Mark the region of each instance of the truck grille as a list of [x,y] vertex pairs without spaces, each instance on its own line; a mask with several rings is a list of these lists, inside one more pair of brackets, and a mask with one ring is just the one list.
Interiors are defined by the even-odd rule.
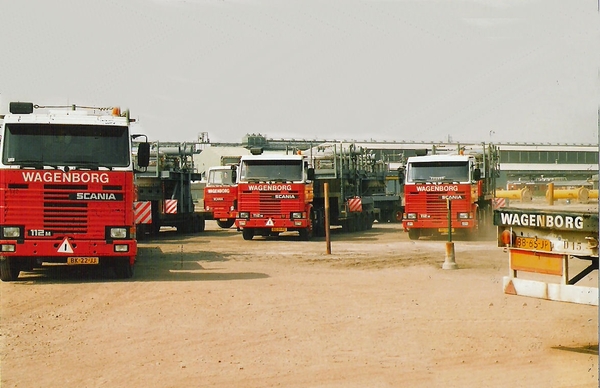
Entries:
[[254,192],[242,192],[241,195],[244,198],[240,201],[244,203],[244,209],[239,209],[245,211],[258,212],[264,215],[288,215],[292,212],[302,211],[304,203],[298,191],[289,191],[283,195],[294,195],[296,199],[283,199],[275,198],[275,195],[280,194],[276,192],[262,192],[258,193]]
[[[446,199],[440,199],[440,193],[410,193],[411,197],[409,201],[411,205],[407,211],[410,212],[424,213],[429,214],[433,219],[447,218],[448,211]],[[452,195],[460,195],[467,200],[453,202],[452,207],[453,213],[458,212],[466,212],[470,210],[469,207],[468,193],[463,191],[455,192]]]
[[70,195],[85,191],[89,188],[85,185],[72,186],[74,185],[45,185],[43,195],[43,225],[44,229],[51,230],[57,233],[87,233],[87,225],[88,209],[87,202],[77,201],[70,199]]

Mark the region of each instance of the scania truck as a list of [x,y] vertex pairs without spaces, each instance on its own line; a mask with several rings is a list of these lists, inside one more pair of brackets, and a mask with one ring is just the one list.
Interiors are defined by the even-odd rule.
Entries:
[[207,213],[210,214],[212,219],[216,221],[219,227],[226,229],[234,225],[237,213],[237,164],[225,166],[215,166],[208,169],[208,176],[204,192],[204,206]]
[[[121,113],[120,108],[98,108],[75,106],[41,106],[30,103],[9,103],[9,113],[3,117],[0,147],[0,280],[14,282],[22,271],[30,271],[47,263],[69,265],[113,267],[118,278],[132,277],[137,251],[133,206],[135,193],[131,141],[129,112]],[[138,165],[147,167],[149,150],[147,143],[141,143],[138,150]]]
[[491,144],[487,147],[484,145],[473,150],[465,150],[460,145],[457,152],[440,153],[408,157],[406,168],[406,179],[404,187],[405,203],[403,221],[403,227],[408,232],[409,238],[415,240],[425,236],[439,236],[454,232],[470,238],[486,232],[490,232],[493,226],[492,217],[492,200],[494,196],[496,173],[496,150]]

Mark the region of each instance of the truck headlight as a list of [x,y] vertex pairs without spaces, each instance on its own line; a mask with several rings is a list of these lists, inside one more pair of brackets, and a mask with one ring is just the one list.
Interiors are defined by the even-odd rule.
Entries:
[[115,244],[114,247],[114,251],[117,252],[128,252],[129,250],[129,246],[126,244]]
[[470,214],[468,213],[460,212],[462,213],[458,213],[458,219],[468,219],[470,218]]
[[302,219],[303,217],[303,213],[301,212],[292,212],[291,214],[291,218],[294,219]]
[[15,245],[11,244],[2,244],[1,249],[2,252],[15,252],[16,250],[16,249]]
[[21,228],[17,227],[8,226],[3,228],[3,237],[6,238],[19,238],[21,233],[20,234],[20,229]]
[[122,239],[127,238],[127,229],[125,228],[119,227],[115,227],[110,229],[110,237],[116,239]]
[[415,219],[417,218],[416,213],[407,213],[407,219]]
[[239,212],[238,218],[247,219],[251,218],[249,216],[249,212]]

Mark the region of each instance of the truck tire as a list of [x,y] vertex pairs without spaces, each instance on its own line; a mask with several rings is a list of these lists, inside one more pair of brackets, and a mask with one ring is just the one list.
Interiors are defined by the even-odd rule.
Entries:
[[11,258],[4,256],[0,256],[0,280],[5,281],[12,281],[17,280],[18,276],[19,276],[20,270],[15,260]]
[[313,232],[311,227],[306,227],[308,228],[300,229],[299,232],[300,240],[304,241],[308,241],[312,238]]
[[246,240],[252,240],[254,236],[254,229],[250,228],[244,228],[242,231],[243,239]]
[[368,217],[367,226],[367,230],[371,230],[372,229],[375,218],[373,213],[369,213]]
[[217,220],[217,223],[219,227],[225,229],[229,229],[235,223],[235,219],[229,219],[226,221]]
[[205,218],[202,216],[197,216],[194,221],[194,233],[199,233],[204,232],[205,228]]
[[418,229],[409,229],[408,231],[409,239],[412,240],[418,240],[420,236],[420,230]]
[[315,211],[314,212],[314,217],[312,221],[313,223],[313,235],[319,237],[324,237],[326,236],[325,225],[324,212],[320,209]]
[[353,218],[349,218],[342,221],[342,232],[345,233],[351,233],[355,232],[355,223]]
[[147,234],[147,226],[144,224],[140,224],[136,225],[136,240],[138,241],[142,241],[147,239],[146,232]]
[[129,256],[124,258],[116,258],[114,264],[114,270],[117,278],[122,279],[127,279],[133,277],[133,265],[130,264],[130,260]]

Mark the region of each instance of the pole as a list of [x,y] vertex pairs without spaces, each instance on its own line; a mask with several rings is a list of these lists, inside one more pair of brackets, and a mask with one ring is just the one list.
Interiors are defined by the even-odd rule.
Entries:
[[447,198],[448,218],[448,240],[445,245],[446,245],[445,250],[445,260],[442,266],[442,269],[457,269],[458,267],[455,261],[455,255],[454,244],[452,241],[452,227],[451,216],[452,212],[451,211],[451,199]]
[[547,192],[546,196],[547,202],[548,205],[553,206],[554,204],[554,184],[553,182],[549,182],[547,185]]
[[325,214],[324,216],[325,220],[325,224],[326,248],[326,252],[327,254],[331,254],[330,230],[329,207],[329,190],[328,183],[324,183],[324,200]]
[[452,226],[451,213],[452,215],[451,206],[451,201],[448,197],[447,200],[447,204],[448,214],[447,218],[448,222],[448,242],[452,242]]

